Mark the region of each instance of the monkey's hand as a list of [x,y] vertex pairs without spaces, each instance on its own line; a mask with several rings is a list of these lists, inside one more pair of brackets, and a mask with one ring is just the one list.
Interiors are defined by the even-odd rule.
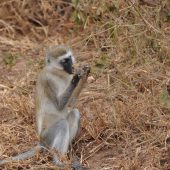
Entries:
[[72,81],[71,82],[72,84],[76,86],[79,82],[81,78],[81,75],[79,74],[75,74],[73,77]]
[[82,68],[84,72],[83,74],[84,76],[88,76],[90,72],[90,67],[89,66],[85,66]]
[[84,66],[81,70],[80,76],[81,78],[81,82],[84,83],[85,83],[87,79],[90,72],[90,67],[88,66]]
[[77,74],[80,78],[81,80],[83,77],[87,77],[89,75],[90,71],[90,67],[88,66],[83,66],[83,67],[76,70],[76,76]]
[[72,81],[73,84],[77,85],[77,82],[78,84],[80,80],[85,79],[83,80],[87,79],[88,76],[90,72],[90,67],[88,66],[84,66],[83,68],[79,68],[73,78]]

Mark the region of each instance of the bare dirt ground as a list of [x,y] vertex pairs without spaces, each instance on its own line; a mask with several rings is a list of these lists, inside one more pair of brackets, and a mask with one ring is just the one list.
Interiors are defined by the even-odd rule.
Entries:
[[[34,95],[37,74],[43,65],[45,49],[50,45],[59,44],[66,44],[72,47],[79,64],[90,64],[92,71],[88,83],[78,99],[77,106],[81,112],[81,131],[70,148],[70,152],[66,161],[68,164],[72,156],[76,155],[79,160],[86,169],[99,170],[170,170],[170,87],[169,83],[170,75],[170,4],[169,0],[139,0],[127,1],[123,0],[117,1],[108,0],[94,1],[87,0],[83,1],[75,0],[74,1],[58,0],[36,0],[0,0],[0,7],[0,122],[1,120],[0,128],[1,132],[0,143],[0,160],[27,150],[33,146],[35,146],[38,141],[35,128],[35,110]],[[10,163],[1,167],[0,168],[8,170],[13,169],[58,169],[50,162],[50,155],[45,155],[40,153],[32,158],[24,161]]]

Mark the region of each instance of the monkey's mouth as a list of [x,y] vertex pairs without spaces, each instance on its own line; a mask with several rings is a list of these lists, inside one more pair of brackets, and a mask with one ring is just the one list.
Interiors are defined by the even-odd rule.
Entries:
[[74,73],[74,69],[71,65],[70,67],[66,66],[68,67],[64,67],[64,70],[69,74],[73,74]]

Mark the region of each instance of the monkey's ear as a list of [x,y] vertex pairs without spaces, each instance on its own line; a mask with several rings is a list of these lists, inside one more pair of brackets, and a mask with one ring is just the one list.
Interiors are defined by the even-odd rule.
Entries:
[[45,52],[45,56],[46,64],[48,64],[50,62],[51,58],[50,49],[46,49]]
[[51,58],[49,52],[47,51],[45,55],[45,59],[47,65],[48,64],[51,62]]
[[50,59],[48,57],[47,59],[47,63],[49,64],[50,63]]
[[45,60],[45,61],[47,65],[50,64],[51,60],[49,56],[46,55]]

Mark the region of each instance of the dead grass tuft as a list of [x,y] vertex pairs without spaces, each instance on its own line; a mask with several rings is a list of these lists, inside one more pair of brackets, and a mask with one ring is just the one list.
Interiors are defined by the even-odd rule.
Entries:
[[[156,170],[168,170],[170,166],[170,101],[168,84],[170,76],[170,51],[169,47],[170,39],[170,29],[169,25],[170,21],[169,13],[170,9],[170,4],[168,0],[156,1],[148,0],[122,1],[96,1],[98,0],[91,1],[87,0],[83,1],[44,1],[40,0],[36,1],[2,0],[0,4],[0,65],[1,80],[0,84],[1,140],[0,152],[1,159],[21,152],[35,145],[38,140],[35,130],[35,113],[34,94],[37,72],[42,66],[43,57],[45,48],[53,44],[65,43],[71,46],[75,52],[78,61],[82,64],[90,63],[92,68],[91,79],[80,96],[77,106],[80,110],[82,115],[81,124],[82,129],[79,135],[73,143],[69,157],[77,156],[83,165],[92,169],[135,170],[151,169]],[[35,157],[25,161],[12,163],[8,165],[3,166],[3,169],[56,169],[50,162],[50,155],[37,154]]]

